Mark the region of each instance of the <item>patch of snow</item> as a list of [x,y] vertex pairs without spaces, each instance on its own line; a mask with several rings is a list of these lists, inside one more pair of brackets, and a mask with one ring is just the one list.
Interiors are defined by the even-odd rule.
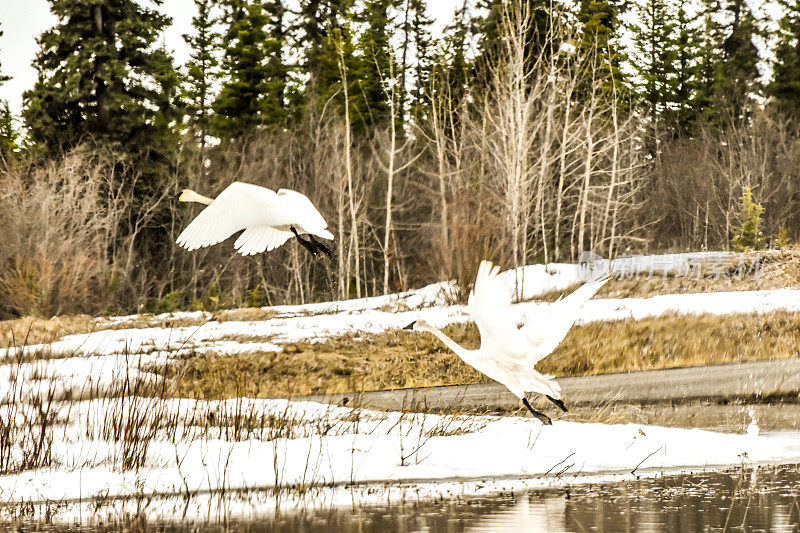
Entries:
[[420,288],[401,293],[338,301],[291,305],[284,305],[263,307],[262,309],[276,312],[283,317],[305,314],[355,313],[374,310],[393,311],[401,311],[436,306],[445,306],[455,300],[455,282],[439,282]]
[[[97,425],[114,401],[106,399],[73,403],[67,428],[55,432],[53,451],[56,467],[0,477],[0,498],[7,502],[81,499],[145,494],[178,494],[184,492],[335,484],[422,483],[439,480],[534,479],[541,485],[582,476],[617,474],[628,478],[638,472],[714,467],[752,463],[796,461],[800,453],[800,433],[744,435],[631,424],[619,425],[557,421],[546,427],[530,417],[459,416],[367,411],[307,402],[279,400],[230,400],[226,402],[172,400],[163,408],[170,412],[201,414],[211,409],[259,413],[280,420],[291,420],[293,436],[270,439],[269,430],[236,441],[211,428],[183,428],[170,437],[162,432],[148,447],[146,464],[137,471],[121,471],[115,456],[120,445],[100,439]],[[156,413],[160,410],[147,405],[139,407]]]
[[585,303],[580,313],[579,323],[631,319],[639,319],[659,316],[670,313],[683,314],[702,314],[721,315],[743,313],[765,313],[782,310],[789,311],[800,311],[800,289],[779,289],[777,290],[743,291],[658,295],[646,298],[594,299]]

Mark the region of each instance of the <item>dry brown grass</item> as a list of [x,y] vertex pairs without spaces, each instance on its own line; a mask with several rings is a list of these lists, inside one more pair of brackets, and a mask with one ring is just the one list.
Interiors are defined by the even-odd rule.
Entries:
[[91,317],[87,315],[71,315],[69,316],[58,316],[48,319],[36,317],[26,317],[18,319],[0,321],[0,341],[4,346],[13,345],[27,345],[48,343],[53,342],[67,335],[89,333],[100,330],[138,328],[161,327],[168,328],[200,325],[207,322],[209,318],[174,318],[166,317],[158,318],[147,315],[141,315],[129,320],[114,322],[109,322],[100,317]]
[[213,319],[220,322],[233,321],[252,321],[267,320],[275,317],[278,313],[275,311],[259,308],[240,308],[238,309],[231,309],[219,311],[213,314]]
[[[276,316],[276,312],[259,308],[244,308],[219,311],[212,316],[197,317],[138,315],[125,320],[110,322],[101,317],[97,318],[86,315],[57,316],[52,318],[26,317],[18,319],[0,321],[0,342],[4,344],[27,345],[53,342],[67,335],[87,333],[109,329],[148,328],[152,327],[171,328],[197,326],[204,324],[211,320],[222,322],[229,321],[252,321],[265,320]],[[249,337],[247,341],[254,342]]]
[[56,317],[49,319],[45,319],[34,317],[28,317],[12,320],[0,321],[0,341],[5,347],[11,344],[18,345],[27,345],[51,342],[66,335],[89,332],[95,330],[97,319],[86,315],[74,315],[72,316]]
[[[230,355],[203,354],[186,356],[159,371],[176,379],[177,395],[201,398],[229,398],[240,394],[257,397],[329,393],[484,382],[488,379],[464,363],[431,335],[402,331],[391,331],[380,334],[340,338],[317,344],[301,343],[290,345],[282,353],[264,352]],[[800,339],[800,312],[776,312],[765,315],[743,314],[723,317],[672,315],[655,318],[598,323],[574,327],[555,353],[539,363],[538,370],[562,376],[673,367],[737,361],[796,357]],[[474,324],[448,326],[445,330],[458,342],[470,347],[478,346],[478,332]]]
[[764,359],[797,358],[800,344],[800,313],[783,311],[766,314],[738,314],[721,316],[703,315],[669,315],[645,319],[594,323],[574,328],[556,351],[539,364],[540,370],[560,375],[576,375],[639,370]]
[[[321,343],[298,343],[287,346],[281,353],[261,352],[227,355],[217,355],[212,353],[189,355],[158,370],[172,377],[180,377],[176,382],[178,395],[200,398],[230,398],[240,394],[251,397],[262,397],[340,392],[481,382],[487,379],[444,348],[435,338],[417,333],[399,330],[355,338],[350,336],[334,339]],[[477,332],[474,325],[452,325],[444,329],[457,340],[467,345],[476,346]]]

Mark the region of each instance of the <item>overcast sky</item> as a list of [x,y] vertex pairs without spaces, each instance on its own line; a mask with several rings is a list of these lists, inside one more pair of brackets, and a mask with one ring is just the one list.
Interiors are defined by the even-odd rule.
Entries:
[[[0,0],[0,28],[4,33],[0,40],[0,73],[13,78],[0,86],[0,100],[7,100],[13,112],[17,115],[21,107],[22,93],[32,87],[36,80],[36,72],[30,65],[37,51],[36,38],[45,30],[53,26],[58,20],[49,12],[49,3],[45,0]],[[182,34],[191,32],[191,18],[196,12],[193,0],[165,0],[160,10],[172,17],[173,25],[165,34],[164,39],[168,49],[172,50],[176,64],[182,64],[188,56],[188,50],[182,38]],[[428,5],[428,14],[436,20],[436,26],[441,28],[451,20],[457,1],[460,5],[462,0],[429,0]]]

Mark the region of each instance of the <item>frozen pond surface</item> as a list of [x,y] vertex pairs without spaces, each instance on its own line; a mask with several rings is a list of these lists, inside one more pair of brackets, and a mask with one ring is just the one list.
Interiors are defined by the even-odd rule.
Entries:
[[[800,465],[738,468],[724,471],[646,478],[624,482],[580,485],[558,490],[505,493],[489,496],[451,500],[409,502],[390,506],[319,510],[297,513],[285,513],[278,517],[266,509],[263,518],[228,522],[215,520],[165,524],[157,522],[118,524],[122,530],[206,531],[237,530],[241,531],[368,532],[401,531],[457,532],[464,531],[540,531],[559,532],[604,531],[608,532],[631,531],[707,532],[712,531],[798,531],[800,520]],[[105,531],[117,529],[112,524],[77,526],[74,522],[71,526],[50,527],[43,525],[23,527],[23,531]]]

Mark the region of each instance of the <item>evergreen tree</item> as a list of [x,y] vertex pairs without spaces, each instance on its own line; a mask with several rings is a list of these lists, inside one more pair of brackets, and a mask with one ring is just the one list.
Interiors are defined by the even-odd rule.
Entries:
[[284,59],[284,50],[286,49],[289,29],[286,19],[287,8],[283,4],[283,0],[262,0],[265,11],[269,15],[268,34],[269,39],[273,44],[273,53],[267,61],[269,80],[268,86],[273,105],[277,104],[280,108],[280,112],[273,114],[273,118],[266,121],[270,123],[277,123],[283,120],[287,115],[286,106],[289,88],[289,68]]
[[433,22],[425,13],[425,0],[410,0],[407,7],[411,12],[411,21],[409,29],[415,52],[415,58],[413,81],[410,97],[410,114],[419,124],[424,116],[429,105],[428,92],[430,88],[430,79],[432,66],[433,38],[430,32],[430,28]]
[[299,26],[302,32],[298,40],[299,48],[304,51],[303,68],[310,78],[308,85],[313,90],[317,86],[323,65],[330,63],[330,58],[325,57],[330,51],[328,47],[329,42],[330,30],[339,27],[336,21],[336,14],[339,10],[339,3],[335,0],[306,0],[301,2]]
[[761,222],[764,208],[753,199],[752,190],[750,186],[744,186],[742,194],[740,208],[741,208],[740,217],[741,222],[732,241],[732,246],[734,250],[740,252],[756,250],[760,248],[763,236],[761,229]]
[[356,95],[356,113],[360,113],[364,122],[379,125],[385,125],[388,117],[389,107],[381,79],[390,82],[390,60],[395,66],[394,70],[396,75],[396,60],[389,57],[392,53],[389,41],[389,33],[392,27],[392,21],[390,12],[395,0],[364,0],[363,10],[356,21],[363,23],[365,27],[358,40],[357,47],[360,59],[355,74],[359,81],[359,89]]
[[319,109],[324,107],[335,110],[344,115],[344,97],[342,68],[346,71],[348,104],[352,132],[357,135],[366,134],[368,124],[375,124],[376,118],[385,119],[388,108],[384,94],[376,95],[375,89],[382,91],[378,70],[378,64],[386,65],[380,69],[381,75],[389,76],[388,54],[382,54],[379,47],[374,46],[374,41],[364,37],[358,39],[353,31],[358,19],[364,20],[364,12],[359,17],[353,16],[351,0],[332,0],[327,5],[326,16],[321,26],[325,37],[323,43],[311,43],[316,47],[307,52],[307,57],[313,57],[314,71],[310,72],[310,79],[305,91],[306,105]]
[[7,163],[9,159],[18,148],[18,136],[14,126],[13,116],[6,101],[0,101],[0,165]]
[[479,0],[475,7],[487,13],[485,17],[478,17],[473,20],[474,30],[479,37],[478,56],[475,62],[476,68],[476,76],[479,83],[483,83],[485,77],[484,68],[498,55],[502,37],[501,32],[508,9],[522,8],[524,14],[532,19],[529,24],[529,34],[526,40],[526,62],[530,65],[535,62],[543,50],[547,52],[558,48],[558,43],[552,42],[554,35],[549,35],[550,25],[550,5],[548,0],[525,0],[513,2],[502,0]]
[[434,99],[443,99],[450,102],[453,109],[457,109],[466,94],[473,66],[467,57],[468,39],[471,33],[470,21],[467,16],[467,5],[466,0],[463,5],[456,10],[453,23],[445,29],[442,39],[442,44],[436,55],[432,73],[435,79],[435,92]]
[[727,102],[733,112],[734,116],[740,116],[747,110],[750,96],[760,91],[760,85],[758,81],[759,72],[757,66],[759,59],[758,50],[753,40],[758,33],[755,18],[745,0],[735,0],[728,5],[733,18],[731,31],[723,46],[725,60],[718,72],[716,92],[718,96],[728,95]]
[[[760,92],[757,64],[760,58],[754,39],[759,33],[754,16],[745,0],[729,0],[725,5],[713,2],[707,6],[708,28],[708,38],[703,51],[705,58],[704,73],[705,77],[701,86],[701,102],[709,105],[705,108],[707,120],[718,125],[724,125],[727,121],[744,119],[751,106],[753,96]],[[725,18],[722,22],[716,22],[715,17]]]
[[400,52],[400,59],[399,68],[397,74],[398,95],[396,112],[397,116],[396,120],[399,127],[397,130],[402,137],[405,131],[402,126],[405,121],[408,93],[408,77],[409,49],[411,45],[412,37],[412,23],[411,18],[412,8],[410,0],[397,0],[402,2],[402,22],[398,29],[403,31],[403,39]]
[[[25,108],[23,114],[31,139],[53,153],[68,149],[85,139],[92,138],[120,146],[128,152],[148,155],[150,162],[154,154],[171,152],[175,146],[175,136],[171,126],[179,114],[176,106],[178,78],[167,51],[154,46],[162,32],[170,23],[169,18],[132,0],[50,0],[51,10],[59,19],[58,24],[39,38],[40,48],[34,63],[39,75],[34,88],[24,94]],[[153,4],[160,5],[162,0],[151,0]]]
[[223,73],[227,79],[213,105],[215,116],[213,127],[218,135],[227,138],[237,137],[252,130],[253,126],[281,124],[286,113],[284,95],[288,73],[282,57],[284,43],[270,31],[283,24],[282,18],[273,19],[263,3],[256,0],[228,0],[228,28],[226,34],[225,57],[223,63]]
[[184,104],[192,129],[195,133],[200,150],[199,154],[201,174],[205,177],[205,164],[206,142],[209,132],[211,117],[211,94],[213,82],[218,76],[218,62],[215,53],[219,45],[219,35],[214,31],[215,19],[211,14],[212,0],[194,0],[199,13],[191,20],[195,31],[192,35],[187,34],[183,36],[185,41],[192,49],[190,59],[186,65],[183,96]]
[[[304,51],[301,66],[309,78],[302,95],[305,105],[320,109],[333,97],[340,105],[343,101],[340,89],[341,81],[337,43],[342,45],[348,70],[355,72],[357,60],[354,55],[353,35],[351,29],[351,18],[352,0],[307,0],[301,2],[299,26],[302,32],[298,39],[298,48]],[[350,96],[358,92],[350,90]],[[358,89],[354,84],[353,89]]]
[[639,89],[641,97],[646,104],[654,138],[659,138],[663,126],[662,122],[671,122],[670,115],[677,101],[678,40],[676,16],[667,0],[644,0],[640,3],[634,5],[634,13],[638,21],[631,28],[634,43],[633,64],[641,81]]
[[777,44],[775,50],[775,60],[773,68],[773,77],[768,87],[768,92],[773,99],[775,105],[780,111],[796,120],[800,119],[800,1],[783,0],[781,4],[785,13],[780,22],[777,34]]
[[[14,127],[13,120],[13,116],[10,110],[7,102],[0,100],[0,164],[4,163],[17,147],[17,134]],[[2,74],[1,65],[0,66],[0,85],[11,78]],[[0,38],[4,34],[0,29]]]
[[[623,78],[620,64],[623,59],[617,45],[617,34],[619,23],[619,9],[613,0],[581,0],[579,5],[578,19],[581,25],[579,45],[580,51],[592,58],[597,72],[596,77],[602,80],[601,85],[603,89],[610,93],[614,86],[618,94],[623,85]],[[578,92],[585,93],[587,88],[581,88]]]
[[685,133],[691,130],[697,119],[698,113],[698,99],[701,76],[701,61],[698,59],[700,55],[701,36],[695,20],[686,11],[686,0],[679,0],[676,20],[675,63],[675,81],[676,115],[675,120],[679,133]]

